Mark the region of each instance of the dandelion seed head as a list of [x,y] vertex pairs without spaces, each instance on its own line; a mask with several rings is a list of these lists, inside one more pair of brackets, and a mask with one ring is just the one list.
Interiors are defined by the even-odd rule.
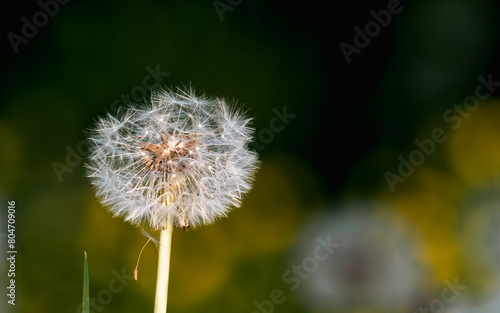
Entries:
[[251,189],[251,184],[258,165],[257,154],[248,148],[254,130],[248,126],[248,120],[238,111],[229,107],[224,100],[198,96],[191,90],[174,92],[170,90],[158,90],[153,92],[150,102],[144,106],[130,106],[126,109],[119,109],[115,117],[109,114],[97,120],[90,139],[90,153],[87,172],[101,201],[113,213],[136,225],[148,224],[154,228],[162,227],[169,216],[174,221],[174,225],[184,228],[209,223],[226,215],[231,208],[239,206],[243,195]]

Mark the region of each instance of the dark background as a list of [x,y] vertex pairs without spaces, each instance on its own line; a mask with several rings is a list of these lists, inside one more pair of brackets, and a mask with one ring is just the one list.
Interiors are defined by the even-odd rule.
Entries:
[[[479,76],[499,79],[499,4],[494,1],[403,1],[389,23],[348,63],[338,45],[343,42],[353,45],[356,26],[361,28],[374,19],[370,12],[384,10],[391,1],[324,3],[242,1],[220,19],[211,1],[182,2],[166,1],[73,1],[59,5],[58,11],[16,54],[7,37],[12,31],[20,36],[24,16],[30,20],[41,8],[36,1],[16,1],[1,9],[0,108],[0,199],[17,202],[17,312],[75,312],[81,300],[83,250],[89,254],[91,298],[107,288],[114,271],[131,273],[145,238],[137,230],[106,212],[96,200],[84,170],[86,132],[97,116],[115,111],[112,103],[141,84],[148,66],[169,73],[160,83],[168,88],[191,83],[198,91],[235,100],[254,118],[257,142],[262,144],[261,130],[267,128],[277,109],[297,116],[258,150],[262,164],[254,188],[242,205],[224,220],[188,233],[174,232],[169,312],[256,312],[255,301],[265,301],[273,289],[284,290],[287,301],[274,307],[275,312],[412,312],[439,296],[444,280],[466,282],[470,290],[459,301],[486,303],[498,292],[498,252],[481,247],[496,247],[500,240],[494,222],[498,216],[496,194],[500,164],[500,129],[497,90],[455,130],[443,118],[443,113],[475,92]],[[389,238],[408,235],[419,266],[412,269],[426,278],[416,283],[406,304],[386,306],[375,296],[335,305],[336,297],[348,298],[325,288],[325,293],[334,303],[320,304],[305,300],[306,287],[292,292],[281,278],[296,254],[301,262],[300,252],[312,214],[349,212],[352,202],[360,201],[368,219],[377,214],[379,206],[409,221],[414,226],[379,227],[376,217],[369,225]],[[151,311],[153,306],[157,251],[149,245],[142,256],[139,282],[131,282],[103,306],[103,312]],[[384,175],[388,171],[398,175],[399,155],[406,159],[416,148],[414,140],[428,138],[435,128],[442,128],[449,139],[435,147],[435,151],[391,192]],[[373,266],[372,258],[385,260],[390,253],[376,254],[389,246],[396,255],[399,247],[377,242],[360,249],[367,261],[356,263],[359,257],[340,251],[337,257],[352,265],[355,274]],[[383,277],[398,277],[395,273],[374,269],[385,275],[345,276],[344,290],[357,290],[371,284],[383,286]],[[362,233],[356,221],[338,241],[346,247],[353,247],[359,238],[369,241],[373,234]],[[66,166],[70,169],[58,178],[57,166]],[[0,310],[15,311],[1,299]],[[339,269],[337,261],[320,266]],[[329,277],[336,282],[345,270]],[[0,231],[6,234],[6,222],[1,222]],[[326,218],[336,224],[342,217]],[[6,250],[2,248],[2,266]]]

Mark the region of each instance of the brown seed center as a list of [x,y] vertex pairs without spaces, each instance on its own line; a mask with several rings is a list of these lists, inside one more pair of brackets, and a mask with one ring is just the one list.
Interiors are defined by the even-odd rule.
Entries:
[[156,144],[148,142],[141,145],[141,150],[143,154],[142,160],[149,171],[157,172],[161,172],[167,175],[175,174],[181,172],[186,168],[193,164],[193,162],[199,159],[199,145],[196,138],[192,135],[176,134],[175,130],[171,136],[168,132],[160,135],[162,143]]

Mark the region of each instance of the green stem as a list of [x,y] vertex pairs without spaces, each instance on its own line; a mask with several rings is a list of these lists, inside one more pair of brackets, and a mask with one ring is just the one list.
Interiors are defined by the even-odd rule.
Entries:
[[171,245],[173,226],[173,222],[172,218],[168,218],[166,225],[161,231],[160,235],[159,252],[158,269],[157,274],[156,293],[155,298],[154,313],[165,313],[167,310],[168,286],[169,274],[170,261]]

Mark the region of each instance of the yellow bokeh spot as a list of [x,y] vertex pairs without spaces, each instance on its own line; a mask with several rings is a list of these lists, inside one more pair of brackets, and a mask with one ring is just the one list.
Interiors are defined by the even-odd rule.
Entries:
[[[230,214],[230,220],[226,223],[231,228],[229,231],[232,243],[238,246],[242,255],[252,255],[267,254],[284,250],[292,240],[304,212],[304,208],[301,202],[301,197],[307,198],[305,191],[298,188],[298,186],[312,184],[312,181],[303,181],[293,174],[293,170],[300,172],[300,163],[293,162],[293,160],[286,161],[285,156],[278,156],[264,160],[257,175],[254,187],[249,196],[245,199],[241,208]],[[286,165],[292,165],[296,168],[290,168]]]
[[2,174],[0,177],[0,188],[4,190],[15,185],[14,183],[21,177],[20,164],[23,160],[21,151],[20,140],[9,126],[9,125],[1,121],[0,122],[0,141],[2,144],[2,153],[0,157],[0,171]]
[[222,228],[214,225],[202,227],[193,231],[184,232],[179,229],[174,229],[173,238],[171,268],[170,279],[172,283],[172,289],[169,291],[172,301],[183,306],[188,305],[193,305],[214,295],[227,282],[235,260],[235,256],[232,249],[227,243],[226,237],[231,234],[224,235]]
[[436,280],[450,279],[457,276],[461,269],[461,263],[459,255],[459,244],[456,240],[457,202],[460,198],[461,189],[452,179],[443,173],[428,167],[420,166],[407,181],[400,185],[398,191],[393,193],[384,190],[381,194],[382,200],[392,205],[415,223],[425,243],[420,254],[422,262],[434,268]]
[[447,143],[446,143],[450,158],[450,163],[459,176],[467,182],[472,184],[483,181],[486,177],[500,173],[500,102],[497,100],[481,102],[478,110],[471,112],[469,117],[463,120],[458,128],[449,132],[450,137]]

